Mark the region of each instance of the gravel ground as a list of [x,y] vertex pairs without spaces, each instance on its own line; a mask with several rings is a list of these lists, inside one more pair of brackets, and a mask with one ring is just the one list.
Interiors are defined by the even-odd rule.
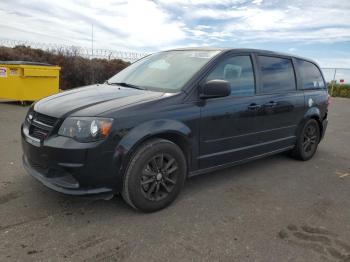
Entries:
[[350,261],[350,99],[333,99],[330,115],[330,121],[325,139],[321,142],[318,152],[312,160],[305,162],[296,161],[282,154],[188,180],[180,196],[169,208],[153,214],[144,214],[133,211],[118,196],[109,201],[84,199],[61,195],[46,188],[26,174],[21,164],[20,126],[27,109],[16,104],[0,103],[0,261],[269,261]]

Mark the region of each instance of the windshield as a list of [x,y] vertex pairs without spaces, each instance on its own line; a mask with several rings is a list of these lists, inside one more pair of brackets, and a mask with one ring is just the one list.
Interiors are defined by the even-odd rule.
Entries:
[[180,91],[187,81],[209,61],[213,57],[221,51],[213,51],[187,50],[185,51],[170,51],[153,54],[142,59],[132,64],[108,80],[109,84],[123,83],[124,85],[135,86],[146,89],[167,92],[176,92]]

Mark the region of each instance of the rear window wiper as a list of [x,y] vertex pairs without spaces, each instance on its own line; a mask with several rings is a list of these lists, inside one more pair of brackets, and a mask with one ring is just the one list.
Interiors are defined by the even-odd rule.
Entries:
[[115,82],[111,83],[107,81],[106,82],[107,84],[112,85],[118,85],[124,87],[132,88],[137,89],[143,90],[146,88],[142,88],[142,87],[131,84],[124,82]]

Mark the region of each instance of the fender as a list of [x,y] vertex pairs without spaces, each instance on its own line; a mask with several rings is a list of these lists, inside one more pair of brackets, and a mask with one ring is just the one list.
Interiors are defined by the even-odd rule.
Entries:
[[140,144],[149,138],[159,135],[169,134],[173,134],[181,136],[185,140],[187,145],[192,149],[193,141],[193,134],[191,130],[188,126],[181,122],[176,120],[166,119],[158,119],[156,120],[152,120],[141,124],[131,129],[119,142],[116,148],[114,156],[114,161],[116,164],[118,172],[118,186],[122,185],[121,184],[123,175],[132,154]]
[[321,113],[318,107],[312,107],[307,110],[307,111],[304,115],[303,119],[301,120],[303,121],[307,119],[314,118],[316,117],[320,122],[321,120]]
[[[309,119],[314,118],[318,121],[320,125],[320,129],[322,129],[322,126],[321,113],[318,107],[312,107],[308,109],[299,123],[297,128],[296,131],[296,137],[298,137],[302,127],[305,122]],[[322,130],[321,131],[322,133]]]
[[167,119],[158,119],[156,120],[152,120],[141,124],[135,127],[128,132],[119,142],[118,147],[123,147],[126,152],[132,150],[139,142],[143,141],[148,138],[154,136],[158,134],[169,133],[174,133],[180,135],[185,138],[187,142],[190,142],[192,133],[189,127],[180,121]]

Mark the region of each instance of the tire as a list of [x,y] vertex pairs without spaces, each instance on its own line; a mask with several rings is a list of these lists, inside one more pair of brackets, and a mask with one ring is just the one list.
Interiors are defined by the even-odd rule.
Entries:
[[185,182],[187,171],[187,166],[185,157],[182,151],[177,145],[170,141],[163,139],[153,139],[142,144],[133,155],[130,161],[124,177],[122,195],[125,201],[132,207],[143,212],[153,212],[164,208],[171,204],[176,198],[180,192]]
[[320,139],[320,128],[318,122],[314,119],[308,119],[304,124],[301,129],[301,131],[299,134],[295,148],[292,151],[292,156],[297,159],[299,160],[306,161],[312,158],[316,152]]

